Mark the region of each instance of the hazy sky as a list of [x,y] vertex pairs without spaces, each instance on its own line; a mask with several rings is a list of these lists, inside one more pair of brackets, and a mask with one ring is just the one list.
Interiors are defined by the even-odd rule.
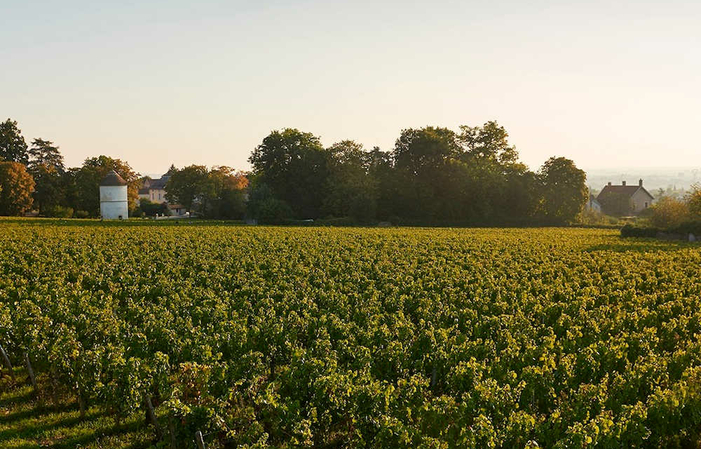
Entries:
[[343,139],[354,139],[369,147],[391,148],[402,128],[438,125],[456,129],[461,124],[477,125],[493,119],[506,127],[523,160],[535,169],[552,154],[569,157],[585,168],[701,166],[701,146],[697,135],[701,125],[701,1],[656,1],[384,1],[123,1],[107,3],[93,0],[32,1],[0,0],[0,117],[17,119],[27,141],[39,137],[57,142],[71,167],[88,157],[103,154],[124,159],[142,173],[161,173],[171,164],[229,165],[246,170],[250,151],[272,130],[291,126],[319,135],[326,146]]

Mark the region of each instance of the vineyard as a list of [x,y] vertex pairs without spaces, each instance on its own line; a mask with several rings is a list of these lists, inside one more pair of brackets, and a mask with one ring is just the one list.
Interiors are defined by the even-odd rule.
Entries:
[[33,371],[29,379],[45,379],[32,389],[71,397],[82,415],[97,407],[116,421],[148,423],[148,437],[162,447],[193,448],[195,432],[202,432],[207,448],[356,448],[551,448],[698,447],[701,431],[701,249],[693,244],[620,238],[616,230],[572,229],[404,229],[235,227],[226,225],[122,226],[70,222],[0,220],[0,345],[6,355],[3,377]]

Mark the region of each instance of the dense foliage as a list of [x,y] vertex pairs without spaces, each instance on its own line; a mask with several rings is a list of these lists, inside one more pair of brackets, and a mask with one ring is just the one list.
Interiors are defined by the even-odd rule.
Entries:
[[335,217],[350,217],[361,223],[383,220],[404,224],[457,225],[509,225],[564,224],[576,221],[582,212],[587,198],[586,176],[570,159],[554,157],[549,159],[536,174],[520,161],[515,147],[509,143],[507,130],[491,120],[479,127],[460,126],[460,132],[441,127],[412,128],[403,130],[391,151],[384,152],[376,148],[368,152],[357,142],[346,140],[324,149],[319,138],[312,134],[293,129],[274,131],[255,149],[249,159],[253,168],[253,190],[249,204],[251,215],[263,221],[281,221],[280,217],[307,219]]
[[32,194],[35,184],[34,179],[27,171],[25,166],[18,162],[4,161],[0,160],[0,215],[22,215],[31,208],[33,201]]
[[221,226],[65,226],[66,222],[0,222],[0,343],[18,365],[26,352],[38,372],[45,372],[88,404],[103,405],[118,417],[143,408],[148,397],[183,441],[191,441],[194,430],[203,430],[211,447],[461,447],[486,448],[681,447],[698,441],[701,417],[701,282],[698,276],[701,250],[689,244],[619,239],[615,230],[554,229],[523,230],[254,228]]
[[[494,121],[490,121],[481,126],[461,126],[458,132],[440,126],[403,129],[390,152],[375,148],[368,152],[358,142],[343,140],[325,148],[317,135],[290,128],[273,131],[251,152],[252,173],[245,173],[226,166],[189,165],[179,169],[171,165],[165,190],[167,202],[201,217],[212,219],[254,219],[267,224],[289,223],[298,220],[322,220],[358,224],[386,221],[404,225],[480,226],[485,225],[560,225],[580,221],[587,195],[585,174],[569,159],[558,157],[549,158],[536,173],[520,161],[515,147],[509,143],[507,130]],[[0,159],[18,160],[27,166],[36,184],[35,190],[26,190],[25,196],[33,195],[34,205],[42,216],[64,217],[73,213],[77,217],[97,217],[99,213],[99,181],[113,168],[128,183],[129,215],[138,217],[161,212],[149,204],[139,208],[138,191],[149,179],[134,172],[127,162],[102,155],[86,159],[81,167],[65,169],[58,146],[48,140],[35,138],[29,151],[15,121],[8,120],[0,125]]]

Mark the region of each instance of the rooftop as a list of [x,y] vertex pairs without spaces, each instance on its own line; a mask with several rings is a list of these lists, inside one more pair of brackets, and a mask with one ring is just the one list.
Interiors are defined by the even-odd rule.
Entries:
[[129,184],[117,173],[113,169],[101,180],[100,186],[125,186]]
[[611,193],[618,194],[622,194],[631,197],[640,189],[645,193],[652,199],[654,198],[643,186],[643,182],[641,178],[638,184],[629,185],[624,181],[619,185],[614,185],[610,182],[606,185],[598,195],[597,199],[602,197],[602,195]]

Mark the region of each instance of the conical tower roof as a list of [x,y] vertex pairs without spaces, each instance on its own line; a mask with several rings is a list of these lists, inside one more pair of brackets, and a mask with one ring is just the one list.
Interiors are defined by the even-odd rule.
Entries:
[[100,184],[100,186],[125,186],[129,184],[117,173],[112,169],[103,179]]

